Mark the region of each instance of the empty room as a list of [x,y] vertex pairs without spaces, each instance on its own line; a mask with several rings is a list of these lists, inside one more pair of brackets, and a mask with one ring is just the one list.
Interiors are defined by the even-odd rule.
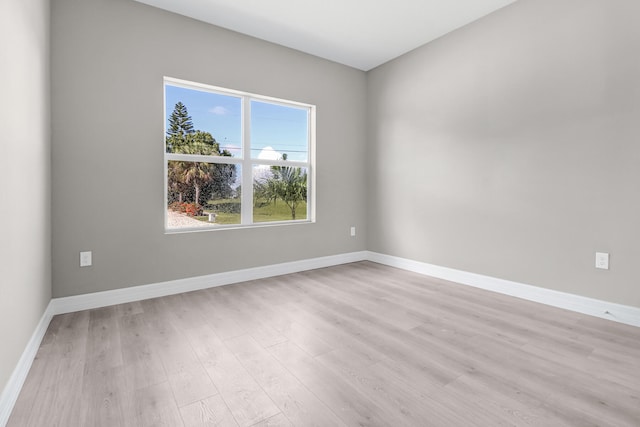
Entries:
[[640,2],[633,0],[401,0],[393,1],[195,0],[1,0],[0,5],[1,160],[3,181],[0,199],[0,426],[640,426],[640,244]]

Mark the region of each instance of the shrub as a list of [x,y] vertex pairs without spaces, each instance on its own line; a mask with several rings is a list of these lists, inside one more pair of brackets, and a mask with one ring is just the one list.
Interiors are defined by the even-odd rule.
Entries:
[[203,216],[203,209],[201,205],[194,203],[178,202],[174,202],[169,204],[168,208],[174,211],[184,213],[190,216]]
[[176,201],[177,202],[173,202],[168,205],[168,208],[174,211],[180,212],[184,212],[185,211],[184,207],[184,203],[183,203]]
[[187,215],[192,216],[202,216],[203,212],[202,208],[199,204],[193,203],[185,203],[184,205],[185,211],[184,211]]
[[241,212],[241,206],[240,201],[234,201],[230,202],[219,202],[211,206],[211,210],[220,213],[229,213],[236,214]]

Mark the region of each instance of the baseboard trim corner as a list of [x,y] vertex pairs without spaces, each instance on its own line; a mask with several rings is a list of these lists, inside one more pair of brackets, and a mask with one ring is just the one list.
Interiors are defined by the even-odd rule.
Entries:
[[503,294],[564,309],[638,327],[640,327],[640,308],[590,298],[516,282],[417,261],[369,251],[366,256],[368,260],[374,262],[441,279]]
[[43,338],[53,316],[51,301],[50,302],[35,329],[12,374],[0,395],[0,426],[6,425],[23,386],[30,369],[34,361]]

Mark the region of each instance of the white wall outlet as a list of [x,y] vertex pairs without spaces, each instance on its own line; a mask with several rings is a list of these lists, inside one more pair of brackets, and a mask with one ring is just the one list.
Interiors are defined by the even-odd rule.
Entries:
[[356,235],[356,227],[354,226],[353,225],[350,229],[350,235],[351,237],[355,237]]
[[598,269],[603,269],[608,270],[609,268],[609,253],[604,253],[596,252],[595,267]]
[[80,267],[84,267],[91,266],[92,264],[92,252],[90,251],[82,251],[84,252],[80,252]]

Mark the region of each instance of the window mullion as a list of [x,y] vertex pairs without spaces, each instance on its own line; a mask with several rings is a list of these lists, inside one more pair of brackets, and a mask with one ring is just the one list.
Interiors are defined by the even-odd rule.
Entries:
[[253,173],[251,161],[251,145],[250,102],[247,97],[242,97],[242,146],[243,161],[242,165],[241,202],[241,224],[252,224],[253,220]]
[[219,164],[241,164],[241,160],[233,157],[221,156],[214,156],[186,154],[165,153],[165,159],[173,161],[197,162],[201,162]]

